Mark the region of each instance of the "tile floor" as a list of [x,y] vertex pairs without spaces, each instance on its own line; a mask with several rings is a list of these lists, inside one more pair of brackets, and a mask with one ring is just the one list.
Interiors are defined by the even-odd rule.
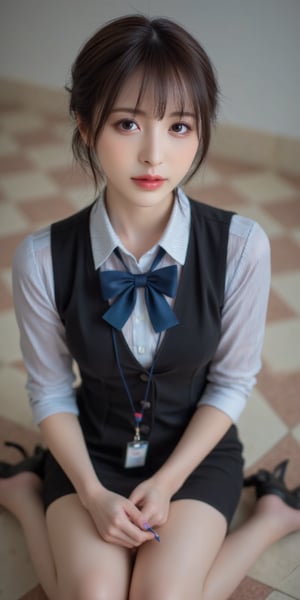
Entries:
[[[252,470],[259,466],[272,467],[285,456],[291,459],[287,481],[292,486],[300,483],[300,177],[271,172],[262,168],[211,158],[204,169],[188,186],[189,195],[206,202],[237,211],[260,222],[270,237],[272,249],[273,276],[263,356],[263,366],[256,388],[240,421],[240,432],[245,446],[246,468]],[[39,437],[33,426],[24,388],[25,374],[19,347],[18,334],[12,307],[10,272],[12,255],[17,243],[29,232],[72,213],[91,200],[93,191],[85,176],[73,166],[69,147],[70,133],[68,121],[57,114],[41,112],[32,113],[27,109],[9,105],[0,107],[0,167],[1,171],[0,192],[0,428],[0,457],[14,461],[15,451],[3,448],[2,442],[6,439],[19,440],[30,450]],[[289,536],[259,558],[231,600],[275,600],[300,599],[300,533]],[[41,589],[36,586],[36,581],[18,524],[4,511],[0,509],[0,600],[44,599]],[[244,495],[236,516],[236,522],[243,517],[243,512],[251,500]]]

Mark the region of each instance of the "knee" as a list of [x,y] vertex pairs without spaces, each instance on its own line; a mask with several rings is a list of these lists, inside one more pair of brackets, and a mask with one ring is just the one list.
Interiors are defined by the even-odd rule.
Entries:
[[127,590],[120,590],[117,581],[107,581],[106,578],[97,573],[93,572],[94,573],[86,573],[83,578],[78,578],[72,590],[64,590],[59,597],[63,600],[111,600],[112,598],[115,600],[124,600],[127,596]]
[[[146,588],[142,586],[137,589],[131,591],[129,598],[129,600],[155,600],[159,599],[168,600],[181,600],[186,597],[185,591],[180,588],[180,586],[173,585],[172,582],[166,582],[165,584],[162,582],[156,582],[155,586]],[[199,591],[199,599],[197,594],[197,600],[201,600],[201,588]]]
[[166,579],[166,581],[163,577],[159,580],[156,580],[152,582],[147,581],[146,578],[138,581],[133,581],[129,595],[129,600],[155,600],[159,599],[168,600],[181,600],[184,598],[195,598],[198,600],[206,600],[207,596],[205,592],[204,585],[200,579],[195,585],[195,581],[191,587],[190,587],[187,581],[185,586],[182,581]]

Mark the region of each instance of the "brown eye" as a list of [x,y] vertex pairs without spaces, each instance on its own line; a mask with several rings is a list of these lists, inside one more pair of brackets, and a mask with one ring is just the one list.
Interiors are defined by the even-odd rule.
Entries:
[[117,123],[117,127],[122,130],[128,132],[134,131],[137,129],[137,125],[135,122],[135,121],[128,119],[123,119]]
[[171,128],[173,132],[180,134],[184,134],[191,130],[191,129],[186,123],[178,122],[180,123],[175,123]]

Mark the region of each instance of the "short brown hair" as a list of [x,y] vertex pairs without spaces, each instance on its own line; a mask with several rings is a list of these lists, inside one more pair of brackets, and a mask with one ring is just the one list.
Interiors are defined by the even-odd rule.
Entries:
[[201,133],[198,151],[189,176],[191,177],[203,161],[207,153],[211,135],[211,123],[215,120],[218,100],[218,87],[213,66],[205,51],[195,38],[178,24],[166,18],[158,18],[150,19],[141,15],[130,15],[109,22],[93,35],[82,48],[72,68],[71,86],[67,88],[70,93],[70,112],[73,116],[77,115],[88,133],[88,145],[83,143],[77,124],[74,129],[72,144],[74,156],[83,166],[88,165],[91,169],[96,187],[103,177],[97,163],[95,148],[97,138],[107,119],[122,87],[129,77],[138,70],[142,74],[140,91],[137,106],[141,100],[149,82],[154,82],[157,118],[163,118],[171,85],[175,90],[183,113],[185,96],[188,94],[195,112],[198,127]]

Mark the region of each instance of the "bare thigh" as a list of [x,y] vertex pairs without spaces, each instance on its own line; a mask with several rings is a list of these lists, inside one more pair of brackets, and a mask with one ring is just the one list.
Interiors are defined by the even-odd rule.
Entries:
[[134,568],[129,600],[156,600],[160,598],[167,600],[200,600],[205,580],[226,535],[227,524],[223,515],[214,508],[205,503],[193,500],[179,500],[171,504],[169,517],[167,523],[159,529],[161,539],[160,544],[154,540],[143,545],[138,551]]
[[48,509],[46,516],[50,542],[54,558],[58,580],[59,600],[91,600],[111,598],[115,600],[127,600],[128,590],[132,566],[131,561],[131,554],[129,550],[106,542],[99,535],[90,516],[81,504],[76,494],[69,494],[52,503]]

